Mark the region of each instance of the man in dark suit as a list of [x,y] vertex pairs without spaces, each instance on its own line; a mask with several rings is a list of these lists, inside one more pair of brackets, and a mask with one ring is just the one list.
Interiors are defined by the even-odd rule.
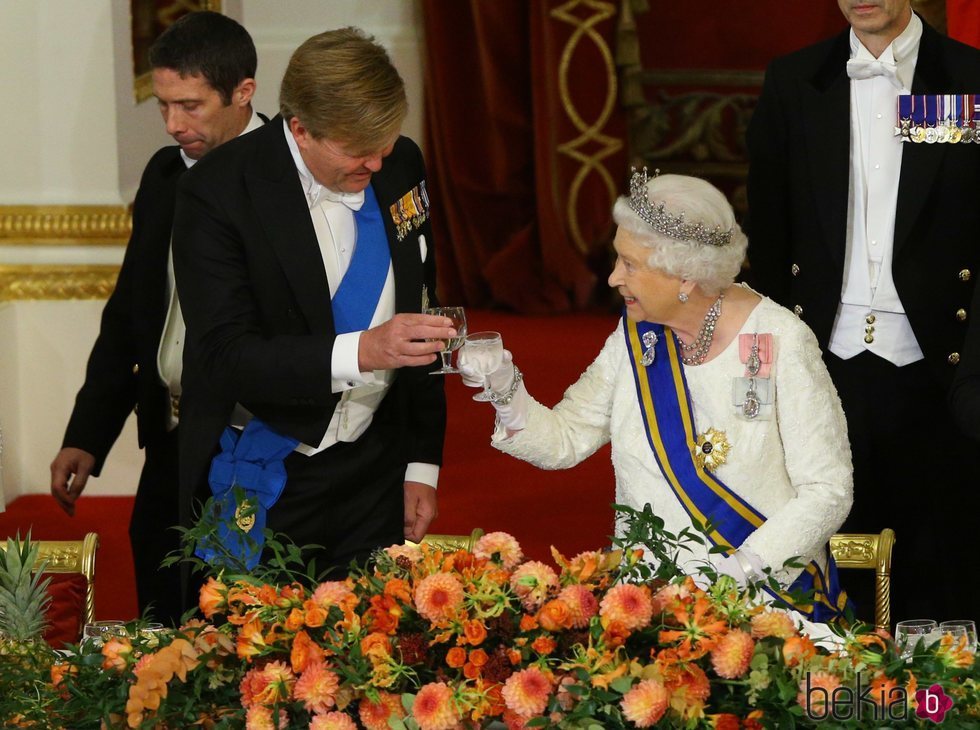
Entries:
[[[399,134],[407,107],[403,83],[383,48],[354,28],[315,35],[294,52],[284,76],[280,96],[282,114],[259,131],[218,149],[180,181],[174,229],[174,254],[178,288],[187,326],[181,418],[181,506],[184,523],[192,520],[194,502],[209,495],[207,477],[220,440],[227,442],[222,459],[232,458],[228,446],[246,438],[257,420],[285,444],[285,487],[266,514],[268,527],[301,544],[318,543],[317,566],[345,569],[351,560],[363,560],[377,547],[423,536],[436,513],[436,486],[445,426],[443,378],[429,376],[442,340],[455,334],[448,319],[420,313],[435,290],[435,270],[423,160],[416,144]],[[244,487],[240,470],[228,478]],[[212,473],[212,490],[222,494]]]
[[[179,310],[171,296],[174,286],[168,264],[177,182],[184,172],[212,149],[262,123],[250,106],[255,87],[256,52],[249,34],[235,21],[212,11],[187,14],[168,28],[150,50],[153,90],[168,132],[179,145],[159,149],[145,168],[133,207],[133,229],[116,286],[104,309],[100,331],[89,358],[85,381],[77,396],[61,449],[51,465],[51,493],[70,516],[89,476],[99,476],[106,457],[131,411],[136,410],[140,446],[145,449],[145,459],[132,512],[130,535],[135,567],[139,608],[161,621],[177,623],[181,614],[179,570],[161,570],[160,562],[180,544],[173,528],[178,522],[177,493],[177,401],[180,377]],[[173,335],[161,345],[165,322]]]
[[[847,416],[854,467],[854,506],[845,531],[875,532],[890,526],[898,533],[893,568],[892,615],[899,619],[923,617],[950,618],[965,607],[958,589],[972,559],[962,516],[976,514],[975,491],[969,485],[977,454],[955,427],[944,399],[959,361],[969,304],[980,262],[980,207],[972,200],[980,180],[980,144],[903,144],[897,113],[899,95],[948,95],[980,92],[980,51],[943,37],[913,14],[908,0],[838,0],[851,30],[773,62],[767,71],[763,91],[749,129],[749,258],[753,279],[763,293],[795,311],[815,331]],[[859,614],[868,619],[871,606],[858,595]]]

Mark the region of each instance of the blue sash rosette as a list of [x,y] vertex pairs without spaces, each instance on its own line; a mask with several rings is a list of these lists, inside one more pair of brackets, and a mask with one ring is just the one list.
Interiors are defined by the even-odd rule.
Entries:
[[[220,442],[222,451],[213,459],[209,474],[209,484],[219,510],[217,536],[200,542],[194,554],[209,563],[215,564],[223,554],[230,553],[240,559],[248,570],[252,570],[259,562],[263,546],[267,511],[278,501],[286,482],[286,472],[283,460],[300,443],[295,439],[277,434],[259,419],[253,418],[241,433],[233,428],[226,428]],[[235,486],[243,490],[245,497],[243,501],[236,500]]]

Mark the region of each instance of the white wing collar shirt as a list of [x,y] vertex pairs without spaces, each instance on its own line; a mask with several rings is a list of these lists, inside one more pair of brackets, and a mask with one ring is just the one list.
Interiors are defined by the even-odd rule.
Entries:
[[868,350],[900,367],[924,358],[895,287],[891,271],[897,201],[903,146],[900,137],[894,134],[898,95],[910,93],[922,31],[922,22],[914,13],[906,29],[875,59],[851,29],[850,35],[851,58],[846,69],[850,78],[850,178],[848,202],[846,257],[840,305],[830,339],[830,351],[845,360]]

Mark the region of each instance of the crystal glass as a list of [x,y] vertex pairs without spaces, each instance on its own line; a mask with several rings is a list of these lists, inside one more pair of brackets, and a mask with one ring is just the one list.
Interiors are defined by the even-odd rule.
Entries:
[[950,633],[957,639],[961,636],[967,637],[967,648],[976,653],[978,646],[976,625],[974,621],[970,620],[951,620],[940,623],[939,630],[942,634]]
[[896,643],[901,649],[903,658],[908,659],[912,657],[916,645],[921,640],[928,644],[939,638],[938,625],[935,620],[926,619],[900,621],[896,624],[895,639]]
[[501,335],[497,332],[483,331],[468,335],[462,346],[462,351],[465,355],[467,366],[483,377],[483,392],[473,395],[473,400],[485,402],[490,400],[490,385],[488,376],[501,366],[503,358],[503,348]]
[[105,621],[97,621],[85,624],[83,628],[82,642],[92,644],[95,648],[99,648],[108,640],[114,636],[122,637],[127,635],[126,628],[123,621],[115,620],[107,620]]
[[441,316],[451,319],[453,328],[457,331],[457,336],[453,338],[442,340],[444,347],[440,354],[442,359],[442,367],[430,373],[432,375],[437,375],[457,373],[460,371],[452,367],[451,360],[452,353],[461,347],[467,335],[467,328],[464,307],[438,307],[426,309],[423,313],[433,315]]

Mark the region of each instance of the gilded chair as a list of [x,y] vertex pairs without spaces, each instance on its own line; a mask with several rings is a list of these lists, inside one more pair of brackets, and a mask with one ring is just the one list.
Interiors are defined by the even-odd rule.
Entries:
[[446,551],[464,550],[471,551],[479,539],[485,533],[482,529],[476,528],[468,535],[427,534],[423,539],[422,543],[434,546]]
[[834,534],[830,539],[830,549],[839,569],[870,569],[875,571],[875,615],[874,620],[876,628],[889,631],[891,622],[890,609],[890,579],[892,551],[896,537],[893,529],[885,528],[880,534],[848,533]]
[[[51,578],[48,588],[51,601],[46,612],[48,627],[45,633],[45,639],[58,649],[64,644],[77,642],[81,636],[83,626],[95,620],[95,577],[96,555],[99,544],[98,533],[90,532],[81,540],[31,540],[39,549],[34,568],[43,566],[44,575]],[[0,540],[0,549],[6,549],[6,543]]]

